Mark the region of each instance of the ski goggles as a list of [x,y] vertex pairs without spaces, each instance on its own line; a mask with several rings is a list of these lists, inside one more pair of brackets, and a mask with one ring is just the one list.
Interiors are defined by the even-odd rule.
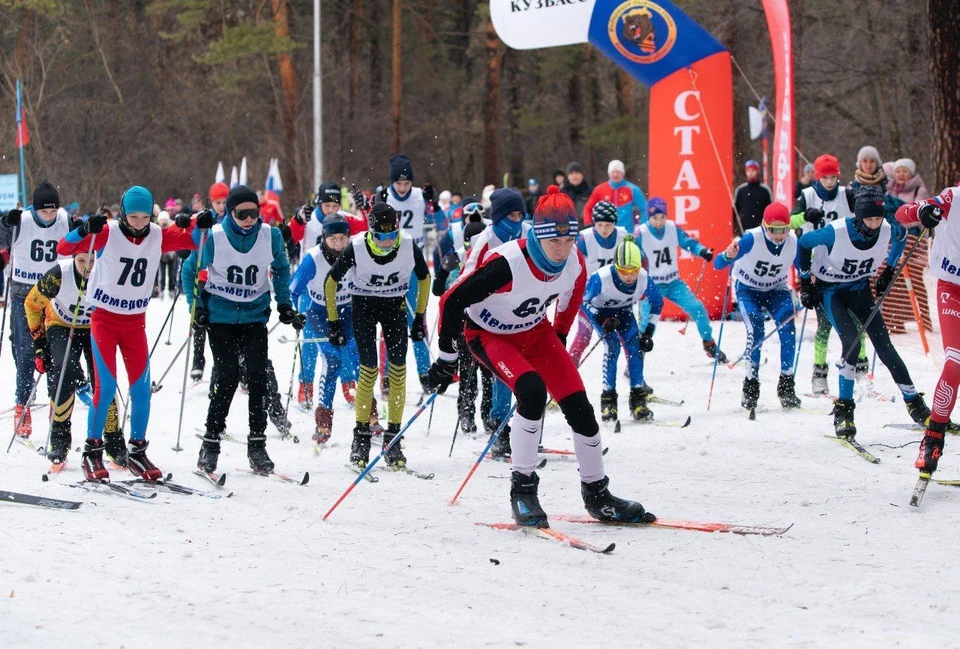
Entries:
[[235,210],[233,213],[234,218],[238,221],[244,221],[255,220],[260,217],[260,211],[256,208],[251,209]]
[[480,203],[472,203],[462,208],[463,214],[465,217],[480,214],[481,216],[484,212],[484,206]]
[[764,224],[764,227],[769,234],[774,235],[784,235],[789,234],[792,228],[789,224],[785,225],[780,225]]
[[378,243],[384,243],[392,241],[396,239],[399,235],[399,231],[385,232],[380,232],[372,231],[371,233]]
[[629,277],[638,276],[641,267],[622,267],[618,265],[615,265],[615,268],[619,274]]

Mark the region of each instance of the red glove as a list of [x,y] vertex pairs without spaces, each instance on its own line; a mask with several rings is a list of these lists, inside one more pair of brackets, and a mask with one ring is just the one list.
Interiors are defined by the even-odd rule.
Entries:
[[36,371],[42,374],[46,373],[50,367],[51,363],[48,344],[45,336],[41,336],[34,340],[35,348],[35,356],[34,358]]

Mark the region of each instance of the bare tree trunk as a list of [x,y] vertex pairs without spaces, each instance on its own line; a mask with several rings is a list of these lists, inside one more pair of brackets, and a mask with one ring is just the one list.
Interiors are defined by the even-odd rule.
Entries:
[[[284,157],[286,165],[286,177],[285,187],[289,192],[289,196],[300,197],[298,174],[297,170],[296,125],[297,87],[292,57],[289,53],[279,53],[278,58],[281,80],[283,102],[282,103],[282,118],[284,146]],[[289,14],[286,0],[272,0],[274,32],[278,38],[289,38]]]
[[349,117],[351,122],[354,117],[359,100],[360,84],[360,33],[363,8],[363,0],[354,0],[354,5],[351,23],[350,44],[349,46],[351,79],[349,103]]
[[392,136],[392,153],[399,153],[401,146],[401,137],[400,133],[401,123],[402,81],[402,0],[393,0],[392,22],[393,20],[392,49],[391,112]]
[[483,184],[497,184],[500,165],[500,123],[501,119],[500,100],[502,66],[506,48],[497,35],[491,20],[488,19],[485,28],[485,50],[487,65],[487,71],[484,116]]
[[933,145],[934,171],[934,186],[929,189],[936,193],[946,187],[955,186],[960,180],[960,86],[957,82],[957,62],[960,58],[960,40],[956,38],[955,21],[960,12],[960,0],[928,0],[928,20],[930,59],[933,82],[933,131],[935,135]]

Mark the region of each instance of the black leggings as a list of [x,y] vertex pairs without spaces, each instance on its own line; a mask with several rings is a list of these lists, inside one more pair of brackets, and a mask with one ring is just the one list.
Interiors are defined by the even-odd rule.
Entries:
[[[63,372],[63,380],[58,401],[55,405],[52,428],[54,432],[63,432],[69,435],[72,428],[71,419],[75,401],[76,386],[86,380],[82,365],[85,361],[87,374],[93,377],[93,362],[89,329],[75,329],[70,347],[70,355],[63,364],[70,333],[69,327],[61,326],[49,326],[46,333],[52,363],[48,375],[48,385],[54,386],[54,390],[51,394],[51,403],[54,399],[56,387]],[[115,398],[110,403],[104,432],[115,432],[120,429]]]
[[244,360],[249,402],[248,407],[249,433],[260,434],[265,432],[267,422],[268,388],[267,358],[268,352],[266,323],[231,324],[217,324],[209,324],[209,339],[213,352],[216,371],[213,383],[206,424],[207,433],[221,434],[226,428],[225,421],[241,377],[241,355]]
[[367,367],[378,368],[376,328],[380,323],[387,350],[389,364],[399,366],[405,365],[408,347],[408,334],[404,296],[387,298],[359,296],[353,296],[353,328],[358,350],[360,364]]

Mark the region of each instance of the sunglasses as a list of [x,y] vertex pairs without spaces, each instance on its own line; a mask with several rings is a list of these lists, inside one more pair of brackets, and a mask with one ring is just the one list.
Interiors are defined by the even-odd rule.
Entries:
[[243,210],[234,210],[234,218],[238,221],[242,221],[255,220],[259,218],[260,214],[259,209],[247,209]]
[[765,228],[767,232],[773,235],[784,235],[788,234],[791,230],[791,225],[772,225],[764,224],[764,228]]
[[379,242],[386,242],[394,239],[399,236],[399,231],[394,231],[390,232],[372,232],[375,239]]

